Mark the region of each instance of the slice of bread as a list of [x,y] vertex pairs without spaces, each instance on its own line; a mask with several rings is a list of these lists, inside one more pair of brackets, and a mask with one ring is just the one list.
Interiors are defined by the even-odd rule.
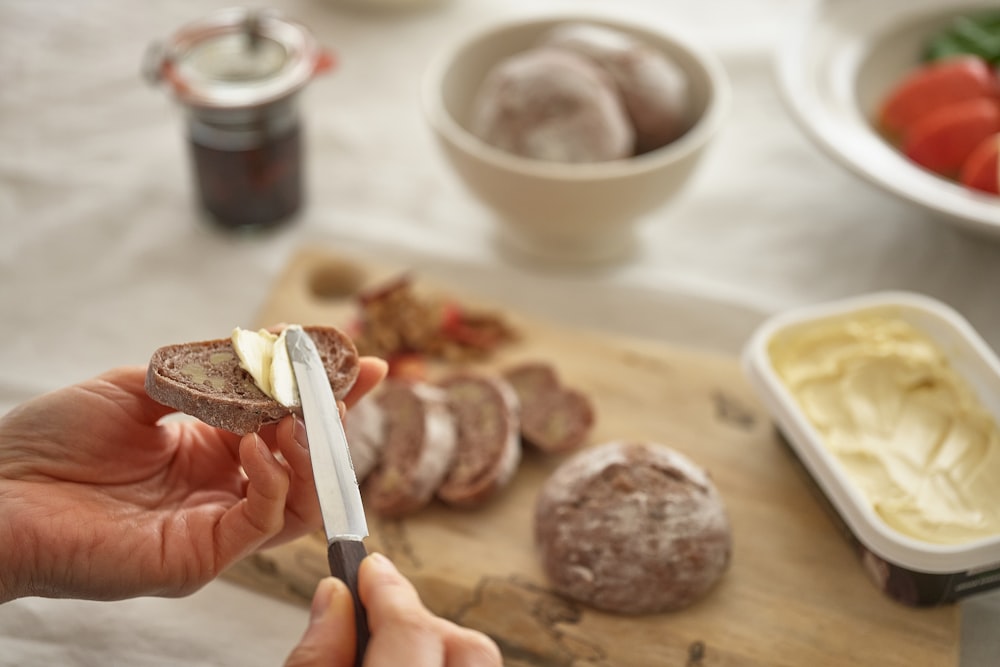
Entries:
[[437,497],[448,504],[457,507],[470,508],[482,505],[510,482],[519,465],[522,454],[520,439],[518,398],[508,382],[501,377],[466,371],[460,371],[438,383],[447,394],[449,404],[456,423],[457,447],[451,466],[437,491]]
[[563,385],[555,367],[550,363],[528,361],[507,369],[503,375],[517,394],[520,406],[520,421],[521,435],[524,441],[542,451],[550,453],[565,453],[580,448],[591,433],[595,420],[595,410],[589,397],[577,390]]
[[385,443],[384,436],[386,417],[375,395],[369,393],[351,407],[345,414],[343,423],[348,443],[356,478],[359,484],[363,482],[379,462]]
[[379,461],[363,484],[361,491],[365,505],[383,517],[400,517],[414,513],[428,504],[450,467],[457,445],[456,426],[444,391],[427,383],[388,379],[375,397],[384,415],[383,444]]
[[[155,351],[149,362],[145,383],[146,392],[153,400],[195,417],[208,424],[240,434],[257,431],[262,425],[278,421],[293,411],[260,391],[249,373],[241,367],[230,338],[165,346]],[[353,385],[359,373],[359,357],[352,339],[338,328],[326,326],[304,326],[305,330],[314,341],[324,363],[336,399],[342,399]]]

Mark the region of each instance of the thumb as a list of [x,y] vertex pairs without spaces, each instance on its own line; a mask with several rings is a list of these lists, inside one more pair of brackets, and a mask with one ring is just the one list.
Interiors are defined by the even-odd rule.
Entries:
[[352,667],[355,653],[355,636],[353,600],[350,591],[342,581],[333,577],[328,577],[321,580],[316,590],[311,607],[309,624],[302,638],[285,662],[285,667]]

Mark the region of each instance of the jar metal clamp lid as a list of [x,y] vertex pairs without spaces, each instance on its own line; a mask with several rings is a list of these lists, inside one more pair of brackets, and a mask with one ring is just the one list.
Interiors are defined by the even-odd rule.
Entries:
[[144,57],[143,75],[152,84],[166,83],[179,101],[188,106],[201,108],[232,109],[259,107],[278,101],[300,90],[314,77],[330,69],[334,62],[332,54],[319,46],[310,31],[300,24],[283,17],[275,10],[236,8],[221,10],[183,26],[166,41],[152,44]]

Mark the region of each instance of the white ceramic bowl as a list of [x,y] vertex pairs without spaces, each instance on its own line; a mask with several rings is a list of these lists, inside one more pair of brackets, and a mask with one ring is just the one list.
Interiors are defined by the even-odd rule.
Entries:
[[817,145],[838,162],[866,180],[907,201],[924,208],[965,229],[1000,238],[1000,198],[978,193],[939,177],[913,163],[877,134],[871,121],[879,104],[905,73],[917,64],[926,39],[957,15],[984,8],[997,9],[996,0],[843,0],[832,2],[815,0],[806,4],[803,13],[794,22],[794,30],[776,52],[776,74],[783,100],[798,124]]
[[[494,24],[459,39],[430,65],[423,80],[422,101],[426,118],[454,171],[471,192],[497,214],[500,237],[522,251],[551,260],[604,260],[622,255],[631,246],[637,221],[670,200],[687,181],[707,145],[722,124],[730,97],[728,80],[715,58],[684,38],[665,29],[602,16],[574,13],[525,17]],[[500,60],[534,46],[544,32],[564,22],[586,22],[624,31],[663,51],[685,71],[689,79],[690,101],[699,120],[683,136],[666,146],[634,158],[589,164],[565,164],[535,160],[514,155],[489,145],[468,130],[469,117],[476,93],[487,74]]]
[[1000,585],[1000,535],[961,544],[937,544],[917,539],[892,528],[878,514],[832,452],[824,445],[823,437],[799,407],[796,399],[774,368],[769,350],[772,341],[784,334],[825,321],[872,312],[900,318],[930,337],[947,358],[950,365],[973,389],[982,404],[1000,424],[1000,362],[992,350],[963,317],[945,304],[922,295],[904,292],[881,292],[798,309],[771,317],[758,328],[744,348],[743,363],[746,375],[792,450],[832,508],[833,516],[855,543],[867,572],[884,592],[902,602],[915,605],[941,604]]

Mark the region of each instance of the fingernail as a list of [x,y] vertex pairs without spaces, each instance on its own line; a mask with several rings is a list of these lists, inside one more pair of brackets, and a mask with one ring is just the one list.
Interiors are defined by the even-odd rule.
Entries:
[[308,440],[305,425],[300,416],[294,414],[293,419],[293,439],[301,448],[308,450]]
[[310,611],[310,621],[315,622],[322,618],[331,606],[336,588],[336,580],[331,577],[327,577],[320,581],[314,594],[313,600]]
[[395,572],[397,569],[390,559],[380,552],[372,552],[367,558],[371,560],[373,565],[379,569],[385,571],[390,571]]
[[259,454],[268,462],[275,462],[276,460],[273,454],[261,437],[256,434],[251,434],[254,439],[254,444]]
[[370,365],[373,370],[378,367],[378,372],[383,376],[387,374],[389,367],[389,363],[385,359],[378,357],[364,357],[365,363]]

